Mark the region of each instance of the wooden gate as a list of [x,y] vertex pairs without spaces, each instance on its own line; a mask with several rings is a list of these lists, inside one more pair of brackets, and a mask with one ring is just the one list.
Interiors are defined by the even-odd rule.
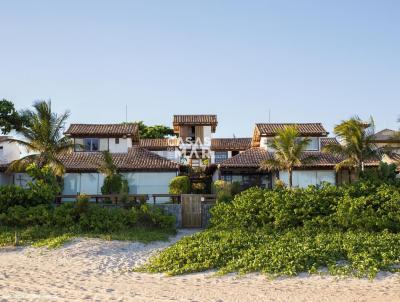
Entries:
[[182,227],[191,228],[198,228],[202,227],[202,196],[194,194],[184,194],[181,196],[182,214]]

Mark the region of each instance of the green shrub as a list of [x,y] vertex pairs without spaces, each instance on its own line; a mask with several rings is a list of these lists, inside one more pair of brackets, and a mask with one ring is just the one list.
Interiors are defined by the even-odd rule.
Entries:
[[108,232],[116,232],[137,227],[174,230],[175,226],[175,219],[173,216],[164,214],[161,209],[144,204],[137,208],[130,210],[119,208],[104,208],[98,205],[89,204],[86,196],[81,196],[77,202],[66,203],[56,207],[44,205],[39,205],[31,207],[24,207],[19,205],[8,208],[6,212],[0,214],[0,226],[22,227],[43,226],[54,226],[54,227],[86,232],[97,232],[101,233]]
[[170,183],[169,186],[169,193],[172,194],[186,194],[190,193],[191,186],[190,184],[190,180],[188,176],[178,176],[174,178],[173,178]]
[[377,231],[387,229],[393,231],[400,231],[400,187],[385,184],[381,185],[376,185],[369,183],[358,183],[345,187],[337,187],[327,184],[317,187],[311,186],[304,189],[288,189],[277,188],[273,190],[254,188],[245,191],[235,197],[232,203],[226,204],[219,201],[212,210],[211,225],[220,228],[226,228],[235,227],[249,229],[256,229],[262,227],[267,227],[277,229],[283,229],[302,226],[333,226],[348,229],[360,229]]
[[27,190],[26,190],[21,187],[13,185],[6,185],[4,186],[0,186],[0,213],[4,212],[10,207],[17,205],[22,205],[28,201],[28,194]]
[[122,188],[123,188],[123,176],[119,174],[114,174],[106,177],[105,177],[103,185],[101,189],[102,194],[106,195],[111,194],[118,194],[120,193]]
[[237,229],[218,231],[213,229],[184,238],[179,242],[163,251],[158,255],[150,259],[150,262],[140,269],[141,271],[156,272],[164,272],[172,275],[197,272],[216,269],[221,273],[238,272],[243,273],[260,272],[275,276],[292,276],[302,272],[317,273],[320,269],[327,268],[332,275],[351,275],[359,277],[374,277],[379,270],[394,271],[400,271],[397,267],[400,263],[400,234],[393,234],[386,232],[377,233],[328,230],[312,230],[305,228],[300,228],[277,232],[272,232],[262,229],[253,232]]
[[0,225],[4,225],[16,227],[21,227],[36,225],[47,225],[51,224],[52,218],[52,211],[48,206],[44,205],[39,205],[31,207],[26,208],[19,205],[8,208],[6,212],[0,214]]
[[34,206],[42,204],[49,204],[53,203],[56,197],[60,192],[60,187],[55,176],[52,171],[48,166],[39,169],[35,164],[31,164],[26,170],[29,176],[32,177],[32,181],[28,182],[26,188],[14,185],[0,186],[0,213],[5,212],[10,207],[18,205],[29,207],[30,206]]
[[144,204],[137,208],[132,208],[133,215],[137,220],[139,225],[147,227],[163,228],[167,229],[171,229],[175,228],[175,217],[171,215],[165,215],[161,209],[157,207],[148,205],[149,204]]
[[368,194],[364,194],[360,196],[352,196],[352,192],[347,192],[339,199],[337,209],[336,217],[337,223],[345,228],[354,229],[360,228],[372,231],[377,231],[386,229],[397,232],[400,231],[400,189],[386,184],[382,184],[375,189],[373,193]]
[[360,179],[363,181],[368,181],[377,184],[384,184],[382,183],[391,184],[399,184],[400,180],[397,176],[396,169],[397,168],[395,164],[389,164],[382,162],[381,162],[378,168],[370,168],[365,170],[360,173]]
[[240,193],[241,189],[240,183],[238,182],[234,182],[230,183],[223,180],[218,180],[213,183],[213,189],[216,194],[216,197],[217,201],[222,202],[229,202],[233,200],[234,196]]

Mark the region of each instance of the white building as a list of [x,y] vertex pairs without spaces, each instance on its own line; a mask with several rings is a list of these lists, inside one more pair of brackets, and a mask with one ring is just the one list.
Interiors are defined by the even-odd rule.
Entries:
[[64,195],[87,194],[101,194],[101,188],[105,177],[97,171],[103,160],[103,156],[101,151],[109,151],[112,155],[114,162],[119,170],[126,178],[128,182],[130,194],[164,194],[169,192],[169,183],[177,174],[179,167],[177,163],[157,155],[139,146],[139,134],[137,124],[71,124],[65,135],[70,136],[74,141],[76,146],[74,151],[69,153],[63,154],[60,158],[66,168],[66,174],[64,178]]

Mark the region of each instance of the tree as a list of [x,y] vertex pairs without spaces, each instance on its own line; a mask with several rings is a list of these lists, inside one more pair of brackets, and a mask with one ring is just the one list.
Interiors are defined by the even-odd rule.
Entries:
[[65,152],[70,151],[74,148],[74,142],[69,138],[63,136],[63,132],[65,123],[69,116],[68,110],[60,115],[58,115],[51,110],[51,102],[42,101],[38,101],[33,104],[34,111],[26,111],[26,116],[29,116],[29,122],[21,127],[18,132],[23,135],[24,140],[9,138],[8,141],[12,142],[16,142],[27,148],[31,154],[12,162],[9,167],[8,171],[24,171],[29,164],[36,163],[39,169],[48,165],[57,176],[61,176],[65,173],[65,168],[63,164],[59,159],[59,155]]
[[335,166],[336,172],[343,168],[347,168],[351,171],[355,171],[356,175],[358,176],[360,172],[364,170],[364,162],[369,159],[375,159],[379,153],[378,147],[373,143],[375,132],[374,122],[372,118],[367,122],[362,121],[359,117],[356,116],[348,120],[343,121],[334,127],[334,132],[341,144],[327,144],[322,151],[331,153],[343,159]]
[[293,170],[295,166],[300,166],[305,163],[315,158],[311,156],[304,157],[303,154],[310,142],[310,138],[300,138],[299,133],[296,126],[286,126],[286,127],[278,131],[277,136],[275,137],[270,145],[270,147],[274,149],[274,158],[266,160],[261,163],[261,168],[270,171],[277,170],[281,170],[288,171],[289,177],[289,187],[292,187],[293,181]]
[[23,126],[28,124],[29,118],[28,113],[24,111],[18,112],[15,108],[12,102],[5,99],[1,99],[0,102],[0,129],[3,134],[7,134],[13,130],[19,131]]
[[99,172],[103,174],[105,177],[103,185],[101,189],[102,194],[111,194],[128,193],[128,188],[127,181],[123,177],[118,171],[117,167],[114,163],[111,153],[108,151],[103,151],[103,161],[99,168]]
[[145,125],[143,121],[136,122],[138,123],[139,129],[140,138],[153,138],[151,139],[160,138],[164,138],[168,136],[172,136],[175,134],[174,133],[173,129],[163,125],[159,125],[149,126]]

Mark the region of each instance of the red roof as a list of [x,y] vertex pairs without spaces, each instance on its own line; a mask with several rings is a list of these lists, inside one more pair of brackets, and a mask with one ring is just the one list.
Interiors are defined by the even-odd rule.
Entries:
[[218,151],[243,151],[248,149],[251,148],[251,144],[252,138],[216,138],[211,140],[211,150]]
[[[221,168],[260,168],[261,163],[266,160],[274,158],[274,152],[269,152],[263,148],[256,147],[243,152],[224,161],[220,165]],[[304,152],[303,157],[304,158],[311,156],[316,159],[311,162],[304,165],[304,167],[329,167],[333,168],[340,160],[338,158],[331,154],[320,152],[310,151],[308,152]]]
[[288,126],[296,126],[301,136],[326,136],[328,133],[322,125],[321,123],[256,123],[256,127],[259,131],[261,136],[276,136],[279,130],[281,130]]
[[172,148],[176,146],[178,146],[178,139],[176,138],[161,138],[157,139],[140,139],[139,146],[145,148],[149,150],[167,150],[168,148]]
[[174,115],[173,118],[173,125],[212,125],[216,126],[218,122],[217,121],[217,116],[215,115],[207,115],[203,114],[201,115]]
[[[124,171],[169,171],[176,171],[178,164],[143,148],[139,147],[131,147],[127,153],[112,153],[113,160],[118,169]],[[68,152],[59,157],[60,161],[65,165],[67,172],[76,171],[97,171],[103,160],[103,154],[100,152]]]
[[63,134],[68,135],[75,137],[124,137],[122,136],[132,137],[136,142],[139,138],[139,131],[137,123],[122,123],[120,124],[71,124],[67,131]]

